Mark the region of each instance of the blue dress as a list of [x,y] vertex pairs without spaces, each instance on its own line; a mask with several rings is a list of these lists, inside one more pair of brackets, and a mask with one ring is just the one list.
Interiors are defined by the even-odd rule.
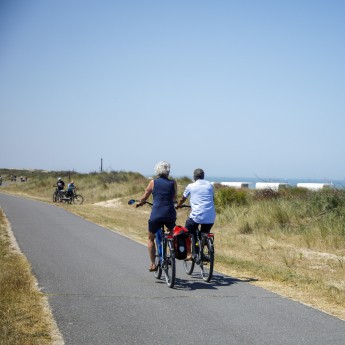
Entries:
[[160,177],[154,180],[154,187],[152,192],[153,198],[153,204],[152,211],[150,217],[150,221],[156,222],[159,221],[176,221],[176,211],[174,206],[174,202],[173,197],[174,199],[175,190],[174,181],[168,179],[164,177]]

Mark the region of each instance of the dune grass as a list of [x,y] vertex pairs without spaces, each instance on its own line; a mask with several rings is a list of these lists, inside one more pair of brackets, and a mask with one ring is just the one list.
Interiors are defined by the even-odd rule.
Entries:
[[266,280],[271,284],[276,283],[281,285],[278,291],[327,311],[333,309],[333,313],[344,319],[345,315],[345,268],[344,264],[345,256],[344,216],[345,194],[344,190],[315,192],[297,191],[292,189],[279,194],[264,197],[256,195],[255,191],[247,191],[247,202],[243,205],[234,205],[224,208],[218,216],[218,223],[217,250],[223,262],[238,272],[244,272],[252,274],[260,280]]
[[[345,190],[335,190],[315,192],[294,188],[277,193],[272,191],[260,192],[253,190],[237,190],[216,185],[216,196],[217,218],[214,228],[216,249],[216,269],[227,274],[248,279],[254,283],[325,311],[345,320]],[[89,220],[121,233],[142,243],[146,243],[147,231],[147,221],[150,211],[148,207],[136,209],[126,203],[131,198],[140,198],[148,182],[146,178],[137,173],[111,172],[99,174],[76,174],[71,176],[84,198],[84,204],[80,206],[68,205],[59,205]],[[38,179],[34,176],[25,183],[16,182],[3,188],[10,192],[39,198],[50,202],[56,179],[59,174],[68,182],[68,176],[60,172],[47,174]],[[188,210],[179,210],[177,223],[183,226],[188,214]],[[190,179],[187,178],[177,179],[180,196]],[[106,203],[111,199],[114,203]]]

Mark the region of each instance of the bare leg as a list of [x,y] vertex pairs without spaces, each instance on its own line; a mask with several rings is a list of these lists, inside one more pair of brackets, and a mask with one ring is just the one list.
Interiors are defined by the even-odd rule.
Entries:
[[190,260],[193,258],[195,258],[195,235],[193,234],[189,234],[190,238],[190,248],[187,254],[187,259]]
[[151,262],[151,268],[155,267],[155,260],[156,250],[154,241],[155,239],[155,234],[148,232],[148,249],[149,255]]

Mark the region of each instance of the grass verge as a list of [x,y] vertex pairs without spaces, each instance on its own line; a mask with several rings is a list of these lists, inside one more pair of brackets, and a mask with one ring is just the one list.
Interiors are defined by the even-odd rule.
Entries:
[[19,249],[15,241],[11,235],[11,230],[4,214],[0,208],[0,304],[0,345],[43,345],[50,344],[59,345],[63,344],[62,339],[58,332],[47,302],[46,296],[38,289],[36,280],[32,274],[30,266],[24,255],[20,253]]

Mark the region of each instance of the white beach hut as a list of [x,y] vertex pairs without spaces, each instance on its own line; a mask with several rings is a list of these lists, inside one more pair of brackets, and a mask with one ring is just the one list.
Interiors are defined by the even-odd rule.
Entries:
[[297,183],[297,187],[302,188],[306,188],[306,189],[315,191],[323,189],[327,189],[331,188],[332,185],[329,183]]
[[256,189],[260,190],[264,190],[266,189],[275,191],[279,191],[281,189],[286,188],[290,185],[288,183],[274,182],[257,182],[255,186]]
[[251,183],[247,182],[222,182],[219,184],[226,186],[236,188],[249,188],[249,184]]

